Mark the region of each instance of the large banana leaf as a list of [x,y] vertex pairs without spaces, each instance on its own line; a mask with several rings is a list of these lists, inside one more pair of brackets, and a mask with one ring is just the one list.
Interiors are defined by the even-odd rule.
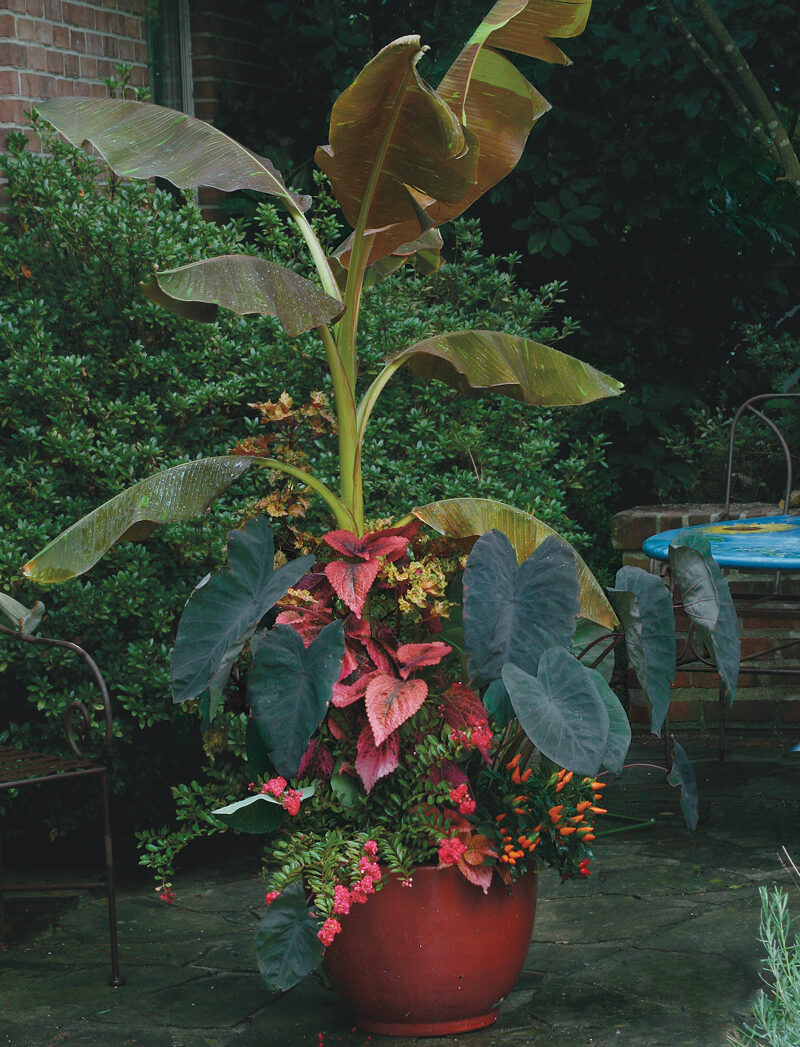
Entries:
[[476,182],[455,207],[439,206],[430,212],[437,224],[452,219],[513,170],[522,152],[534,122],[550,108],[549,104],[518,71],[510,61],[492,49],[497,48],[537,58],[549,63],[570,64],[569,60],[550,39],[578,36],[585,28],[592,0],[500,0],[492,8],[443,78],[437,90],[471,132],[477,136],[480,146]]
[[580,360],[531,340],[499,332],[468,330],[437,335],[403,350],[389,365],[408,359],[408,366],[422,377],[438,379],[468,394],[487,389],[530,404],[544,406],[579,405],[604,397],[619,395],[624,390],[621,383]]
[[[442,265],[441,252],[443,241],[441,233],[435,228],[429,228],[412,242],[399,245],[388,255],[369,265],[365,271],[363,285],[366,290],[375,285],[399,269],[411,257],[415,258],[417,271],[423,275],[428,275],[438,270]],[[339,286],[344,290],[347,277],[347,269],[355,235],[351,234],[335,251],[329,260]]]
[[[494,529],[501,531],[510,541],[521,564],[548,536],[554,536],[565,542],[553,529],[530,514],[503,503],[489,499],[455,498],[432,503],[412,510],[415,516],[441,534],[455,538],[476,537]],[[581,616],[609,628],[617,626],[617,618],[601,586],[580,556],[574,552],[580,588]]]
[[249,467],[254,459],[243,456],[222,456],[194,461],[164,470],[145,479],[111,499],[63,532],[22,568],[24,574],[38,583],[60,583],[85,573],[118,541],[147,536],[154,525],[188,519],[202,512],[240,475]]
[[424,218],[423,210],[437,200],[454,202],[462,198],[476,180],[477,142],[434,91],[419,77],[416,67],[423,52],[418,36],[400,38],[382,49],[361,71],[354,82],[338,97],[332,109],[329,132],[329,145],[317,148],[315,161],[331,180],[333,191],[349,223],[355,228],[364,200],[367,205],[366,230],[372,232],[392,225],[392,243],[384,243],[380,253],[369,256],[372,262],[391,253],[396,246],[415,240],[432,222]]
[[212,126],[180,112],[151,104],[126,100],[55,98],[38,105],[40,115],[78,147],[88,140],[118,174],[133,178],[162,177],[184,190],[206,185],[225,191],[250,189],[278,197],[303,211],[307,210],[312,200],[288,191],[281,175],[267,159],[259,157]]
[[[547,101],[497,48],[537,58],[549,63],[570,64],[569,60],[550,38],[577,37],[585,28],[592,0],[499,0],[489,12],[439,84],[437,94],[455,113],[468,135],[474,135],[478,144],[478,160],[474,181],[457,200],[442,197],[418,201],[428,223],[439,226],[463,213],[473,202],[510,173],[518,162],[534,123],[552,107]],[[400,230],[392,228],[379,231],[371,248],[370,259],[375,260],[386,256],[401,239],[410,239],[407,226]]]
[[221,256],[187,265],[176,269],[156,272],[151,280],[141,285],[146,298],[184,318],[204,322],[214,321],[220,307],[242,314],[275,315],[291,338],[340,316],[343,310],[342,303],[326,294],[312,282],[284,267],[255,256],[239,254]]

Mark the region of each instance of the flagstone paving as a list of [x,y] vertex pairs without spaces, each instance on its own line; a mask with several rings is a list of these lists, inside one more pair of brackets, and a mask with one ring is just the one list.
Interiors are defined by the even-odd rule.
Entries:
[[[612,834],[599,841],[591,880],[559,884],[557,876],[542,876],[535,929],[525,970],[493,1027],[466,1035],[418,1041],[371,1036],[357,1030],[334,994],[315,975],[282,997],[270,995],[257,973],[253,950],[254,929],[263,910],[264,890],[252,861],[224,864],[230,850],[220,838],[217,864],[182,868],[176,880],[177,904],[166,907],[140,879],[124,879],[118,905],[123,988],[109,989],[105,902],[83,893],[48,904],[0,955],[0,1047],[368,1047],[407,1047],[412,1043],[451,1047],[723,1047],[737,1022],[747,1018],[759,983],[759,885],[791,884],[777,856],[782,844],[800,858],[800,753],[788,752],[794,738],[731,738],[729,763],[719,764],[708,745],[695,762],[701,794],[701,823],[695,835],[684,830],[676,795],[653,770],[637,767],[606,791],[610,810],[656,818],[653,827]],[[660,749],[639,740],[637,748],[657,760]],[[790,887],[791,907],[800,912],[798,892]],[[689,755],[695,758],[701,747],[688,743]]]

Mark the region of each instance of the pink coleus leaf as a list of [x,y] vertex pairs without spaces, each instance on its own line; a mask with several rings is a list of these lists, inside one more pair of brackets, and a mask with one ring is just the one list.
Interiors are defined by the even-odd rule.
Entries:
[[475,721],[488,722],[486,709],[480,698],[472,689],[461,683],[453,683],[444,693],[442,697],[443,714],[446,723],[451,727],[462,728],[472,725]]
[[350,532],[342,530],[330,532],[324,536],[324,540],[330,547],[346,556],[356,557],[366,561],[370,561],[379,556],[383,556],[390,561],[394,561],[406,553],[409,539],[399,534],[391,534],[380,532],[369,533],[360,538]]
[[370,725],[366,724],[360,735],[357,744],[357,754],[355,762],[355,768],[364,785],[365,790],[368,794],[379,779],[391,773],[399,766],[399,739],[396,733],[390,734],[381,745],[376,746]]
[[347,707],[365,696],[369,682],[381,674],[378,669],[363,675],[355,681],[348,684],[342,683],[336,683],[333,688],[332,704],[339,708]]
[[350,564],[340,561],[334,561],[326,565],[325,573],[336,594],[356,615],[361,616],[366,598],[379,570],[380,562],[376,559],[365,563]]
[[276,619],[276,624],[289,624],[299,635],[307,648],[319,634],[324,627],[332,621],[332,611],[328,609],[305,608],[303,609],[289,609],[280,613]]
[[466,862],[463,857],[458,862],[458,869],[467,880],[472,883],[481,888],[484,894],[487,894],[491,883],[493,872],[493,867],[485,865],[474,866]]
[[380,746],[386,738],[419,709],[427,697],[428,689],[427,683],[422,680],[402,680],[381,672],[368,683],[365,702],[366,709],[376,745]]
[[397,650],[397,657],[400,667],[399,671],[402,678],[406,681],[411,673],[422,667],[437,665],[445,656],[451,652],[452,648],[448,645],[439,641],[427,643],[407,644],[400,646]]

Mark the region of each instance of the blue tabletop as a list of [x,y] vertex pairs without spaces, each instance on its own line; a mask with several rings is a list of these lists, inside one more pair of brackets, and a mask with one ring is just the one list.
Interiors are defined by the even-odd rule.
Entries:
[[648,538],[643,544],[643,551],[656,560],[668,560],[668,546],[678,534],[701,533],[709,539],[714,560],[721,566],[742,569],[800,570],[800,516],[771,516],[714,523],[666,531]]

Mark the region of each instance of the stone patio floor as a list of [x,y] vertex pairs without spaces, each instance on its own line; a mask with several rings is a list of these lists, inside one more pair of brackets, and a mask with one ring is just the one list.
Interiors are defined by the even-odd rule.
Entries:
[[[228,850],[222,837],[214,866],[187,864],[176,877],[177,903],[166,907],[139,876],[123,882],[118,903],[123,988],[110,989],[105,899],[80,892],[58,903],[46,898],[45,924],[18,927],[10,946],[0,953],[0,1047],[380,1047],[427,1043],[432,1047],[723,1047],[736,1024],[747,1017],[760,982],[759,886],[792,883],[778,860],[781,845],[800,857],[800,754],[789,751],[797,736],[750,738],[730,737],[728,763],[719,764],[713,743],[684,742],[696,768],[701,794],[701,824],[693,835],[684,829],[676,794],[655,771],[636,767],[605,791],[610,811],[655,818],[654,826],[599,838],[593,876],[588,881],[560,884],[555,874],[542,876],[536,924],[525,970],[493,1027],[464,1035],[420,1041],[371,1036],[356,1029],[332,992],[314,975],[288,994],[273,997],[259,978],[252,945],[265,893],[254,866],[225,867]],[[636,758],[657,760],[663,753],[658,744],[639,739]],[[790,886],[790,905],[800,912],[800,894]],[[11,895],[6,908],[23,903]]]

